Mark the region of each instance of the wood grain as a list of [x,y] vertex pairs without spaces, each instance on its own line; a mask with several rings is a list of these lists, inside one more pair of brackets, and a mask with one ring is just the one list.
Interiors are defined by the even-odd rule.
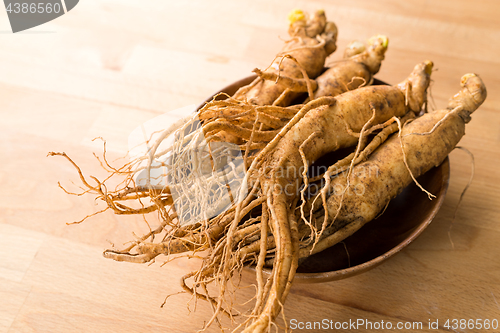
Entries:
[[[165,112],[190,104],[197,104],[223,86],[249,74],[253,68],[268,66],[286,38],[287,14],[293,7],[311,11],[322,7],[339,28],[339,49],[328,61],[339,60],[344,48],[352,39],[365,39],[380,32],[390,37],[389,52],[377,78],[391,83],[403,80],[416,63],[430,58],[435,64],[432,91],[435,108],[444,107],[448,98],[458,91],[460,76],[471,71],[480,74],[488,88],[488,98],[467,128],[467,134],[459,144],[474,153],[475,177],[453,220],[458,200],[471,175],[470,156],[458,150],[451,154],[452,176],[444,207],[423,235],[397,256],[372,271],[342,281],[312,285],[295,285],[285,305],[285,319],[303,322],[365,320],[399,322],[423,322],[422,332],[448,331],[443,325],[447,319],[500,319],[500,168],[500,56],[500,26],[497,20],[500,2],[491,0],[472,1],[367,1],[294,0],[290,2],[254,0],[174,1],[88,0],[80,2],[71,12],[51,22],[23,33],[11,34],[6,12],[0,12],[0,187],[0,332],[196,332],[211,315],[211,307],[200,302],[191,314],[187,307],[190,298],[184,294],[172,296],[164,308],[159,308],[167,295],[179,292],[179,277],[198,267],[196,260],[180,259],[162,267],[157,263],[150,266],[119,263],[104,259],[100,253],[112,243],[120,245],[148,228],[140,218],[102,214],[75,226],[65,225],[99,209],[91,198],[67,196],[56,183],[76,191],[78,178],[71,165],[59,157],[45,157],[49,151],[66,151],[86,172],[99,176],[102,172],[92,153],[102,151],[102,141],[91,141],[99,135],[106,139],[110,158],[117,158],[126,154],[128,133],[143,122]],[[253,295],[252,287],[241,289],[235,299],[241,303]],[[252,272],[244,272],[241,285],[252,285]],[[428,322],[439,320],[439,330],[429,329]],[[457,328],[456,332],[478,332],[478,330]],[[220,331],[214,324],[207,332]],[[318,328],[306,332],[326,332]]]

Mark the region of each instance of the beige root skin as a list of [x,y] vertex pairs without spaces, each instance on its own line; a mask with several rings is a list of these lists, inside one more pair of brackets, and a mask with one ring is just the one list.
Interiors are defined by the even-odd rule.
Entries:
[[486,90],[482,81],[476,74],[469,73],[463,76],[460,83],[463,88],[455,95],[451,98],[448,104],[448,109],[452,110],[456,108],[461,108],[459,114],[467,124],[470,120],[470,115],[483,103],[486,98],[487,94]]
[[[332,193],[328,201],[331,216],[337,212],[341,200],[343,207],[333,223],[325,232],[321,240],[314,246],[310,244],[300,249],[299,258],[303,259],[334,245],[351,235],[373,218],[387,205],[388,200],[395,196],[406,186],[412,182],[412,178],[403,160],[406,155],[407,163],[415,177],[417,177],[442,161],[456,145],[464,133],[465,124],[468,120],[468,116],[479,107],[486,97],[486,90],[478,75],[468,74],[462,77],[462,90],[451,98],[447,109],[425,115],[407,124],[399,135],[395,135],[385,143],[364,163],[359,164],[353,168],[350,184],[350,195],[341,199],[340,194],[346,183],[346,174],[342,174],[332,181],[331,188],[341,192]],[[364,192],[362,196],[356,195],[356,191],[360,188],[370,189],[369,193]],[[404,140],[405,155],[401,152],[401,140]],[[390,129],[391,133],[395,130],[394,124],[380,132]],[[367,169],[373,173],[372,177],[367,176]],[[373,207],[374,201],[378,203]]]
[[387,50],[389,41],[387,37],[383,35],[377,35],[379,36],[374,36],[368,40],[368,47],[362,52],[358,54],[352,55],[349,59],[353,61],[361,63],[365,65],[371,74],[376,74],[380,70],[381,64],[385,57],[385,53]]
[[[420,64],[415,68],[413,72],[408,79],[399,84],[398,86],[405,95],[406,103],[412,111],[417,114],[421,111],[422,105],[427,105],[427,94],[421,91],[426,91],[421,88],[429,86],[429,80],[432,70],[433,66],[432,62],[427,60]],[[423,72],[427,74],[423,76],[416,73]]]
[[307,82],[305,78],[296,79],[298,78],[291,78],[286,76],[282,74],[278,74],[273,72],[263,72],[257,68],[252,71],[264,80],[275,81],[277,85],[278,83],[284,86],[293,92],[308,92],[308,84],[311,84],[312,90],[316,90],[318,86],[315,80],[310,80]]
[[367,86],[371,84],[371,74],[367,71],[366,67],[359,63],[348,60],[344,60],[332,64],[329,69],[328,69],[316,79],[318,89],[314,91],[313,99],[323,96],[336,96],[348,91],[356,89],[363,86]]
[[[350,154],[343,159],[330,166],[325,173],[309,180],[312,182],[318,181],[322,178],[326,178],[326,183],[324,188],[327,192],[331,185],[330,182],[331,178],[349,170],[351,165],[357,165],[360,163],[365,161],[376,149],[386,141],[389,136],[397,131],[399,127],[397,122],[393,118],[388,125],[387,125],[374,137],[365,148],[363,143],[360,148],[362,149],[358,155],[354,152]],[[322,202],[319,198],[324,193],[322,191],[303,203],[302,211],[306,212],[315,211],[321,206]],[[405,124],[410,120],[414,119],[416,115],[412,112],[410,112],[401,119],[401,123]],[[375,128],[376,126],[371,127]]]
[[363,52],[366,50],[366,45],[362,42],[357,40],[349,43],[344,52],[343,58],[346,59],[350,58]]
[[309,80],[302,78],[292,78],[280,73],[270,72],[271,71],[263,72],[258,69],[253,70],[264,80],[273,81],[287,88],[289,92],[308,92],[308,83],[314,91],[314,95],[309,91],[309,100],[324,96],[336,96],[359,87],[370,85],[373,80],[373,75],[379,71],[383,59],[388,46],[388,39],[384,36],[374,36],[369,41],[369,46],[361,52],[357,53],[348,59],[333,63],[329,68],[315,80]]
[[384,36],[375,36],[370,39],[368,48],[362,50],[358,45],[355,54],[345,59],[331,64],[327,70],[317,78],[318,88],[314,94],[314,99],[323,96],[336,96],[348,91],[353,90],[359,87],[370,85],[373,80],[373,75],[378,72],[385,55],[388,45],[388,39]]
[[326,26],[327,21],[324,10],[319,10],[314,13],[312,17],[308,20],[305,13],[300,10],[296,10],[289,14],[289,18],[290,24],[288,33],[292,37],[305,37],[314,38],[323,32]]

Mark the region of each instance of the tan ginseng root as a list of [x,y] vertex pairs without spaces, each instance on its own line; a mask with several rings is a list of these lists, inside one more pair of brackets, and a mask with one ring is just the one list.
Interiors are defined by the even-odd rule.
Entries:
[[[351,235],[380,214],[389,202],[393,198],[418,177],[434,167],[440,165],[447,156],[456,146],[465,133],[465,125],[471,120],[470,115],[482,104],[486,97],[486,89],[480,77],[474,74],[466,74],[461,79],[462,89],[451,98],[446,109],[427,113],[404,126],[399,134],[395,134],[378,148],[366,161],[355,166],[350,173],[343,173],[331,181],[329,188],[329,196],[327,204],[329,218],[329,225],[314,248],[310,245],[301,249],[299,255],[301,259],[332,246]],[[323,208],[316,205],[313,209],[317,215]]]
[[[235,214],[237,218],[233,221],[225,235],[225,244],[217,249],[221,255],[213,255],[214,261],[205,261],[201,271],[209,272],[206,268],[216,267],[217,274],[205,273],[202,279],[193,281],[194,285],[211,280],[216,282],[220,287],[215,314],[208,324],[212,323],[227,302],[225,298],[226,284],[233,272],[246,261],[255,259],[255,255],[262,249],[270,249],[275,246],[275,258],[272,275],[268,282],[258,281],[257,303],[261,307],[254,310],[251,324],[246,327],[245,332],[266,332],[280,311],[292,281],[298,262],[299,245],[297,221],[293,208],[300,196],[299,189],[302,182],[302,170],[305,162],[306,166],[327,153],[334,150],[358,144],[358,137],[353,132],[367,131],[396,117],[401,117],[410,112],[419,112],[426,99],[426,92],[430,79],[432,63],[427,61],[416,66],[409,78],[397,86],[376,86],[360,88],[335,97],[325,97],[314,100],[307,104],[259,154],[248,170],[249,178],[258,178],[260,183],[259,201],[264,197],[267,208],[262,214],[272,235],[255,242],[248,245],[235,243],[236,235],[241,229],[238,225],[241,211],[245,206],[241,204],[237,205]],[[260,254],[257,260],[257,266],[261,268],[265,255]],[[245,251],[243,256],[240,250]]]
[[[254,259],[261,249],[274,249],[277,259],[274,266],[274,277],[265,284],[261,281],[256,301],[263,306],[254,310],[255,320],[248,330],[266,331],[280,311],[295,271],[298,257],[298,240],[295,216],[286,211],[295,204],[298,197],[297,190],[301,183],[301,175],[296,174],[306,158],[306,164],[329,151],[343,147],[355,145],[359,139],[354,133],[372,128],[396,116],[402,116],[411,110],[418,112],[425,101],[425,91],[428,86],[432,63],[425,62],[417,66],[408,79],[398,86],[382,86],[361,88],[336,97],[326,97],[315,100],[302,107],[273,140],[259,154],[252,164],[247,175],[252,186],[249,195],[236,206],[208,221],[183,228],[172,222],[177,218],[170,205],[166,205],[172,198],[168,187],[138,186],[129,178],[124,192],[109,191],[104,183],[94,178],[96,185],[90,184],[77,169],[88,192],[95,193],[116,211],[123,213],[135,213],[146,210],[156,211],[160,216],[161,225],[134,242],[127,249],[120,251],[106,251],[105,256],[119,261],[148,262],[160,254],[166,254],[209,249],[209,253],[205,258],[199,271],[188,275],[195,280],[191,289],[183,281],[183,288],[199,297],[210,301],[214,308],[214,315],[208,324],[217,319],[219,313],[228,313],[222,306],[228,304],[225,299],[226,286],[233,273],[244,263]],[[272,236],[248,243],[256,237],[255,230],[247,232],[246,228],[265,219]],[[153,204],[135,210],[119,202],[144,198],[150,199]],[[220,286],[219,296],[215,299],[195,290],[196,286],[205,290],[208,283]],[[240,223],[248,213],[264,203],[267,207],[261,218],[253,218]],[[150,153],[147,169],[151,167],[153,158],[166,152],[156,153],[157,143]],[[130,166],[114,169],[114,173],[130,174]],[[265,253],[257,258],[257,267],[262,267]],[[188,140],[189,135],[179,140],[182,147],[184,141],[191,143],[197,140]],[[190,122],[179,125],[181,134],[183,126],[188,126]],[[284,176],[283,170],[296,172]],[[160,243],[153,243],[155,236],[160,238]],[[286,188],[292,195],[280,190]],[[171,226],[170,231],[166,230],[166,224]],[[300,153],[307,150],[307,156]]]
[[363,86],[371,85],[373,81],[373,76],[379,71],[388,46],[388,40],[386,36],[381,35],[372,37],[368,41],[368,47],[361,52],[339,61],[334,62],[328,65],[328,69],[322,74],[315,79],[318,87],[314,94],[313,99],[323,96],[335,96],[350,90]]
[[357,40],[355,40],[349,43],[344,51],[343,58],[346,59],[350,58],[363,52],[366,50],[366,46],[364,42]]

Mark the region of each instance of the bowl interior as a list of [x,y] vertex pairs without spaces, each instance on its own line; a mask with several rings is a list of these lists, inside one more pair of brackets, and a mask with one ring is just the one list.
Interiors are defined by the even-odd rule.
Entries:
[[[342,279],[362,273],[377,266],[400,251],[416,239],[431,222],[437,213],[443,202],[448,187],[450,172],[449,160],[447,157],[441,165],[432,169],[417,179],[424,188],[436,196],[433,200],[429,200],[426,194],[413,183],[408,186],[395,198],[391,201],[383,214],[340,243],[308,258],[299,266],[295,277],[295,282],[310,283],[316,283]],[[232,96],[241,87],[250,83],[257,77],[253,75],[232,83],[220,91]],[[317,162],[330,165],[331,160],[339,159],[333,154]],[[375,79],[373,84],[379,85],[387,83]],[[205,103],[213,99],[214,94],[197,108],[201,108]],[[267,269],[265,273],[269,274],[271,270]],[[222,95],[218,99],[226,98]]]

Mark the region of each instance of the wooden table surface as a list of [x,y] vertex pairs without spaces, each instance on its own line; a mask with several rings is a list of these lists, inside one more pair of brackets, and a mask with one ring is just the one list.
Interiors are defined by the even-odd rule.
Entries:
[[[113,262],[100,255],[111,243],[123,244],[146,227],[140,218],[100,214],[75,227],[65,225],[99,209],[91,197],[69,196],[56,186],[58,181],[73,190],[78,179],[74,169],[63,158],[45,157],[49,151],[66,151],[88,174],[103,175],[91,152],[102,152],[102,143],[91,139],[101,136],[107,140],[110,157],[126,154],[128,135],[136,126],[167,111],[200,102],[221,87],[249,74],[254,67],[267,67],[287,36],[287,15],[294,7],[312,11],[322,7],[339,28],[338,50],[329,60],[339,59],[348,41],[386,33],[391,43],[378,78],[388,82],[402,81],[418,61],[434,60],[432,95],[436,108],[444,107],[448,98],[458,91],[460,76],[471,71],[480,74],[488,88],[488,98],[472,120],[460,145],[474,153],[475,177],[453,221],[454,210],[471,174],[471,158],[460,149],[451,153],[451,179],[444,205],[428,229],[413,243],[388,262],[364,274],[336,282],[294,286],[285,306],[286,320],[300,322],[369,320],[374,323],[422,322],[424,327],[407,332],[484,332],[477,328],[445,327],[446,320],[500,320],[500,51],[500,2],[492,0],[394,1],[306,1],[248,0],[180,1],[84,0],[65,16],[22,33],[12,34],[5,10],[0,10],[0,332],[196,332],[210,316],[211,308],[199,302],[196,312],[188,313],[188,295],[172,296],[164,308],[159,308],[166,296],[179,291],[179,277],[198,266],[197,260],[178,260],[161,267],[159,262],[150,266]],[[357,332],[388,331],[353,327],[339,331]],[[240,300],[251,297],[253,288],[241,289]],[[243,274],[243,283],[252,283],[252,273]],[[319,332],[334,331],[321,329],[295,331]],[[438,321],[439,329],[428,326]],[[216,325],[207,331],[218,332]]]

